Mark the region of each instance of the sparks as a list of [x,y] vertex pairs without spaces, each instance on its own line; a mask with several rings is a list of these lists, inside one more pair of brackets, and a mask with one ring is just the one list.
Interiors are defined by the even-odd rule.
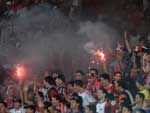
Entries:
[[100,61],[105,62],[106,60],[105,54],[103,53],[104,52],[98,49],[95,53],[95,54],[99,59]]

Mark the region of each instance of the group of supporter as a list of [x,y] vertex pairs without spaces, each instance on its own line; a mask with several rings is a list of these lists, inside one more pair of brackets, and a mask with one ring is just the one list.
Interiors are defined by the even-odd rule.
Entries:
[[63,13],[66,16],[70,17],[70,19],[72,19],[80,16],[81,12],[81,0],[67,0],[69,1],[65,0],[0,0],[0,16],[2,20],[2,18],[6,18],[10,19],[8,17],[14,16],[17,12],[23,9],[29,9],[34,7],[35,6],[42,4],[46,4],[51,6],[55,8],[59,8],[59,11]]
[[[150,58],[149,41],[147,37],[140,37],[137,41],[137,38],[132,38],[125,32],[123,43],[119,43],[116,49],[110,52],[106,62],[102,62],[105,68],[104,68],[103,72],[98,69],[94,68],[90,68],[88,72],[84,72],[84,70],[78,70],[71,75],[64,75],[60,72],[52,72],[54,73],[46,72],[41,75],[31,76],[27,78],[19,79],[12,78],[11,76],[6,77],[3,83],[0,87],[0,93],[1,97],[0,106],[0,113],[150,113]],[[73,80],[68,80],[67,76],[72,76]],[[131,43],[135,41],[137,43]]]
[[[146,36],[135,37],[125,31],[124,38],[118,44],[116,49],[106,48],[106,52],[107,62],[102,62],[104,70],[94,68],[96,67],[91,68],[86,72],[80,69],[76,71],[71,75],[65,75],[61,72],[54,72],[52,73],[48,71],[43,74],[27,77],[29,78],[16,79],[15,77],[9,76],[3,81],[1,81],[0,90],[0,113],[150,113],[150,39]],[[11,10],[15,12],[20,9],[31,6],[35,4],[46,2],[46,0],[0,0],[0,16],[5,16]],[[134,21],[139,13],[135,8],[133,11],[135,15],[133,19],[129,17],[134,24],[133,28],[136,29],[139,22]],[[72,8],[79,5],[74,2]],[[73,78],[72,80],[68,80],[68,78]],[[73,11],[74,9],[70,10]]]
[[[103,12],[101,12],[103,3],[104,2],[106,1],[100,0],[102,1],[96,0],[59,0],[0,0],[0,16],[7,16],[10,11],[15,11],[15,12],[22,9],[22,8],[29,7],[39,4],[44,3],[49,3],[53,5],[60,6],[60,4],[64,4],[60,7],[67,7],[65,8],[69,11],[64,10],[67,12],[73,13],[75,9],[76,14],[77,12],[81,12],[77,14],[83,14],[85,17],[84,13],[87,13],[87,16],[98,16]],[[141,22],[142,19],[148,21],[149,21],[150,15],[150,5],[149,0],[123,0],[118,2],[122,5],[118,6],[121,7],[121,10],[120,10],[122,13],[127,12],[126,16],[130,19],[128,20],[131,21],[131,24],[136,24],[132,26],[135,27],[142,23]],[[73,14],[67,15],[72,16],[76,16]],[[116,14],[118,12],[120,12],[116,10]],[[107,1],[106,2],[106,4],[109,4]],[[107,5],[105,6],[108,7]],[[116,7],[115,5],[114,7]],[[81,9],[82,7],[82,11]],[[90,17],[86,17],[88,18]],[[68,5],[70,6],[67,6]]]
[[46,2],[46,0],[0,0],[0,16],[3,17],[7,16],[10,11],[14,11],[15,12],[22,9],[26,7],[29,7],[37,4]]

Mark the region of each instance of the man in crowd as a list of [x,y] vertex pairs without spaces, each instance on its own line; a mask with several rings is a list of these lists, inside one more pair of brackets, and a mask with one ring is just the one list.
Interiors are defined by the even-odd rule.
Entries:
[[122,79],[121,81],[115,82],[116,91],[118,95],[119,101],[122,97],[126,99],[126,103],[129,105],[131,105],[135,102],[134,101],[132,94],[130,93],[131,92],[126,89],[126,85],[124,81]]
[[74,83],[74,88],[75,92],[77,92],[79,96],[81,96],[83,100],[83,107],[86,108],[86,106],[87,106],[96,102],[95,98],[92,96],[92,94],[85,89],[83,87],[83,82],[79,80],[76,80]]
[[36,106],[34,104],[30,104],[26,106],[25,105],[26,113],[36,113]]
[[14,107],[11,111],[10,109],[10,113],[25,113],[25,110],[22,105],[22,101],[20,97],[15,97],[13,101],[14,103]]
[[72,0],[72,1],[69,14],[70,19],[75,20],[75,18],[80,16],[81,10],[81,8],[82,0]]
[[84,72],[80,70],[77,70],[74,75],[75,75],[75,80],[80,80],[85,81],[83,80],[84,78]]
[[121,80],[121,72],[115,72],[113,77],[114,81],[117,81]]
[[58,94],[66,95],[67,93],[67,88],[65,84],[65,76],[60,74],[56,79],[55,81],[57,88]]
[[7,104],[5,102],[1,101],[0,102],[0,113],[9,113],[7,106]]
[[132,113],[132,107],[128,105],[124,105],[122,109],[122,112],[120,113]]
[[71,108],[71,112],[69,113],[83,113],[82,101],[82,97],[78,96],[75,97],[74,97],[70,100]]
[[97,96],[98,98],[98,104],[96,106],[96,112],[99,113],[111,113],[112,109],[111,107],[111,103],[109,101],[108,94],[107,90],[103,89],[100,89],[98,92]]
[[97,69],[95,68],[91,68],[89,72],[89,74],[94,75],[97,79],[99,77],[98,74],[99,74]]
[[48,76],[44,78],[44,85],[47,90],[47,91],[44,90],[43,94],[45,94],[46,98],[45,96],[45,100],[49,100],[50,98],[51,97],[56,95],[57,94],[57,90],[53,79],[51,76]]
[[96,113],[96,104],[90,104],[92,105],[88,105],[86,109],[85,108],[85,113]]
[[114,94],[115,92],[115,87],[111,82],[109,74],[105,73],[103,74],[102,74],[100,79],[103,87],[105,88],[103,89],[105,89],[110,93]]
[[97,91],[99,90],[102,85],[101,84],[97,79],[98,75],[98,73],[97,69],[93,69],[95,68],[91,69],[90,70],[90,71],[87,77],[88,77],[88,81],[86,89],[91,93],[94,95],[96,95]]
[[139,92],[144,94],[145,98],[145,100],[150,100],[150,94],[148,90],[147,88],[146,90],[145,84],[146,86],[146,81],[145,77],[141,75],[142,76],[138,76],[136,80],[136,87],[138,88]]
[[142,109],[144,101],[144,97],[145,99],[144,94],[140,93],[138,93],[135,98],[135,106],[133,108],[133,113],[137,113],[135,112],[139,109]]
[[58,113],[60,112],[61,113],[67,113],[68,112],[68,108],[67,108],[65,100],[64,101],[63,96],[58,94],[58,95],[51,97],[52,102],[51,100],[52,107],[51,105],[51,111],[49,112],[56,113],[54,112]]

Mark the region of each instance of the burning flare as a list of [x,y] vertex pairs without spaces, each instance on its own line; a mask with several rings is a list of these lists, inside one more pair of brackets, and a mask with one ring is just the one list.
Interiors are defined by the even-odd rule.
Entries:
[[96,50],[95,54],[98,58],[100,61],[105,62],[106,60],[106,58],[104,52],[102,50],[98,49],[99,50]]
[[16,69],[16,73],[18,78],[21,79],[23,78],[25,73],[24,74],[24,70],[23,66],[22,66],[18,64],[17,63]]

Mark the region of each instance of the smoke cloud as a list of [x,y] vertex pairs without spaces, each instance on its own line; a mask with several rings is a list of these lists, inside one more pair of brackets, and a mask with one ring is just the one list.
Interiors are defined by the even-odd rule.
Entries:
[[91,54],[95,48],[103,47],[111,47],[115,45],[116,41],[119,36],[116,30],[106,24],[99,21],[94,23],[89,21],[85,22],[74,22],[70,21],[69,17],[65,16],[56,9],[46,4],[35,6],[29,9],[25,9],[18,11],[16,15],[11,17],[11,19],[6,21],[4,20],[1,22],[3,26],[2,27],[1,40],[3,40],[0,49],[2,50],[1,54],[6,57],[6,61],[10,63],[20,63],[32,67],[31,70],[36,72],[45,70],[47,69],[52,70],[56,69],[60,69],[67,74],[70,74],[77,69],[87,69],[89,61]]
[[82,23],[80,24],[80,28],[79,33],[84,34],[85,34],[85,35],[89,41],[89,42],[86,43],[84,47],[86,51],[90,52],[88,53],[93,53],[93,49],[100,48],[111,48],[115,46],[116,44],[116,42],[119,37],[119,35],[116,30],[115,30],[110,26],[107,25],[107,24],[100,22],[93,23],[89,21],[88,22]]

